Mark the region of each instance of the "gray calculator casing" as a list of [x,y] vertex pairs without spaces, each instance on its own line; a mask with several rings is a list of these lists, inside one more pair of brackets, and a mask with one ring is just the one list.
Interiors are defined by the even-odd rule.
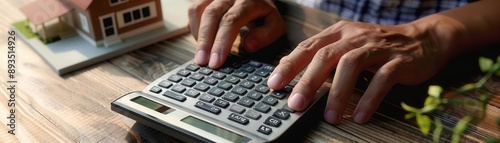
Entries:
[[[310,109],[314,106],[319,99],[328,93],[329,89],[329,85],[325,83],[316,93],[314,100],[309,108],[300,112],[293,112],[287,120],[283,120],[281,126],[272,128],[272,132],[268,135],[257,132],[257,129],[264,124],[264,120],[275,111],[280,108],[286,106],[286,101],[288,100],[288,96],[281,100],[263,117],[257,120],[251,120],[246,126],[226,119],[232,112],[224,110],[218,115],[207,112],[194,106],[198,99],[188,97],[185,101],[180,102],[156,93],[152,93],[149,89],[158,84],[163,80],[176,73],[180,70],[193,62],[193,60],[182,65],[159,78],[150,84],[142,91],[137,91],[125,94],[111,103],[111,109],[114,111],[131,118],[142,124],[146,125],[171,136],[186,142],[231,142],[231,141],[181,121],[183,119],[189,116],[194,117],[201,120],[250,139],[248,142],[271,142],[275,141],[287,131],[291,127]],[[161,113],[156,111],[131,101],[131,100],[140,96],[145,98],[171,108]]]

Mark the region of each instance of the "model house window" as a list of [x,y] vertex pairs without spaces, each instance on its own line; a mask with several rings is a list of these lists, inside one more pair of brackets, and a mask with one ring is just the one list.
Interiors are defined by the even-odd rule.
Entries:
[[109,18],[105,18],[102,20],[105,34],[106,37],[113,35],[115,35],[115,32],[113,26],[113,21],[111,17],[107,17]]
[[84,32],[85,31],[87,33],[89,33],[89,27],[88,23],[87,18],[84,14],[80,13],[78,13],[80,21],[80,25]]
[[123,27],[134,24],[139,22],[144,21],[148,19],[156,17],[156,9],[154,1],[143,5],[141,5],[131,8],[118,12],[117,13],[118,19],[118,23],[119,27]]
[[126,2],[130,1],[128,0],[109,0],[110,4],[110,6],[112,6],[120,4]]

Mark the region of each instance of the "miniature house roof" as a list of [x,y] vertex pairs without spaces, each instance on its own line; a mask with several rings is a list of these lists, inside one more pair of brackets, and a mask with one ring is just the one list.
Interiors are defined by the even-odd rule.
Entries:
[[70,0],[70,1],[81,9],[83,10],[87,10],[87,9],[93,1],[94,0]]
[[71,6],[67,1],[63,0],[37,0],[20,8],[21,12],[25,14],[30,22],[35,25],[39,25],[44,23],[50,20],[65,14],[72,10]]

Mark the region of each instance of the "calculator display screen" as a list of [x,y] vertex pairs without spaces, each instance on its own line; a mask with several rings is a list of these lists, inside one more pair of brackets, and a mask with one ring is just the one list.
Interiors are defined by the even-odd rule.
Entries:
[[214,125],[198,119],[191,116],[189,116],[185,118],[181,120],[181,121],[196,127],[203,130],[211,133],[218,136],[228,140],[232,142],[238,142],[240,143],[249,142],[251,139],[242,136],[232,132],[219,127]]
[[156,111],[162,113],[166,111],[171,108],[164,105],[158,103],[149,99],[145,98],[141,96],[136,97],[131,100],[132,101],[143,106]]

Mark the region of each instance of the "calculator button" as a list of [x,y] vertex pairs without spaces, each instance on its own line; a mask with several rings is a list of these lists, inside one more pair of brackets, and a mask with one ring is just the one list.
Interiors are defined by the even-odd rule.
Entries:
[[259,93],[255,91],[250,91],[247,95],[247,97],[252,99],[258,101],[262,98],[262,94]]
[[259,68],[262,67],[263,64],[259,62],[251,60],[248,64],[255,67]]
[[206,91],[209,89],[209,85],[203,83],[199,83],[195,85],[194,88],[194,89],[205,92]]
[[234,104],[234,105],[230,107],[230,111],[240,114],[243,114],[241,113],[245,112],[246,109],[244,107]]
[[241,124],[245,125],[249,123],[249,119],[246,118],[242,116],[241,116],[233,113],[229,115],[228,119],[231,119],[229,120],[234,121]]
[[182,69],[178,71],[177,74],[178,75],[185,77],[189,76],[191,73],[191,72],[185,69]]
[[239,95],[243,95],[248,91],[246,89],[240,86],[237,86],[231,90],[231,92]]
[[270,88],[269,90],[269,87],[262,85],[257,85],[255,89],[257,91],[261,93],[266,94],[268,91],[269,93]]
[[227,77],[226,77],[225,81],[226,81],[233,84],[238,84],[240,80],[240,79],[234,76],[229,76]]
[[281,120],[278,119],[274,117],[271,116],[269,117],[265,120],[264,124],[275,127],[279,127],[281,124]]
[[251,119],[258,120],[261,116],[261,114],[260,113],[253,110],[249,110],[245,115],[245,117],[247,117]]
[[243,80],[239,85],[248,89],[253,88],[254,87],[254,83],[251,82],[246,80]]
[[264,70],[271,72],[275,69],[275,67],[270,65],[265,65],[261,68]]
[[276,110],[273,114],[273,116],[284,120],[288,119],[290,116],[290,112],[287,111],[282,109],[280,109]]
[[164,88],[168,88],[173,85],[171,82],[164,80],[157,85]]
[[263,103],[273,106],[277,104],[278,100],[278,99],[268,96],[266,96],[265,98],[264,96]]
[[202,67],[199,71],[199,73],[206,75],[210,75],[213,71],[211,69],[204,67]]
[[251,75],[246,79],[253,82],[258,83],[262,81],[262,78],[258,76],[254,75]]
[[189,78],[197,81],[200,81],[205,77],[201,74],[197,73],[193,73],[190,77],[189,75]]
[[246,78],[248,75],[248,73],[241,71],[236,71],[231,74],[233,75],[240,78]]
[[212,77],[207,77],[203,82],[210,85],[214,85],[217,84],[218,80]]
[[222,108],[227,108],[229,106],[229,102],[226,101],[221,99],[217,99],[214,103],[214,105]]
[[212,113],[215,114],[219,114],[221,111],[221,109],[213,105],[200,101],[198,101],[195,105],[195,107],[199,108]]
[[291,113],[294,113],[295,111],[289,107],[287,103],[284,105],[283,105],[282,109],[287,111]]
[[219,97],[224,94],[224,91],[222,89],[215,87],[213,88],[211,88],[208,92],[209,94]]
[[181,81],[182,77],[178,75],[171,75],[168,79],[168,80],[173,82],[177,82]]
[[281,90],[276,90],[278,91],[274,91],[269,95],[271,96],[278,99],[283,99],[287,94],[285,91]]
[[189,64],[188,67],[187,65],[185,69],[192,71],[197,71],[199,68],[200,67],[194,64]]
[[188,89],[185,93],[184,95],[195,98],[200,95],[200,92],[193,89]]
[[186,97],[182,95],[175,93],[171,91],[167,91],[163,93],[164,96],[174,99],[178,101],[181,101],[182,102],[186,100]]
[[262,125],[258,128],[258,130],[257,131],[264,134],[269,135],[272,131],[273,130],[269,127]]
[[196,85],[196,81],[195,81],[191,79],[186,79],[188,78],[184,79],[181,83],[183,85],[188,87],[192,87],[195,83]]
[[262,77],[266,77],[269,76],[270,73],[268,71],[264,70],[258,70],[254,73],[257,75]]
[[224,94],[222,98],[228,101],[233,102],[234,102],[239,99],[239,96],[235,94],[228,92]]
[[220,81],[218,85],[217,83],[217,87],[221,88],[225,90],[228,90],[232,88],[232,84],[224,81],[221,81],[221,83]]
[[228,74],[232,73],[234,70],[233,68],[229,67],[223,67],[219,69],[220,72]]
[[251,99],[247,97],[244,97],[238,101],[238,104],[246,107],[250,107],[254,105],[254,100]]
[[159,93],[163,90],[161,88],[157,86],[153,86],[149,91],[155,93]]
[[267,86],[267,83],[268,79],[266,78],[262,80],[261,84]]
[[255,68],[251,66],[247,65],[245,65],[241,67],[242,70],[246,72],[251,73],[255,71]]
[[173,86],[172,86],[171,90],[176,92],[181,93],[185,91],[187,89],[185,87],[178,84],[177,84]]
[[255,110],[260,112],[265,113],[269,112],[269,111],[271,108],[271,106],[264,104],[261,102],[257,104],[254,108]]
[[215,99],[216,98],[208,94],[202,94],[199,98],[199,100],[204,101],[210,103],[214,101]]
[[225,78],[227,76],[223,73],[219,72],[216,72],[211,76],[218,79],[222,79],[221,80]]

